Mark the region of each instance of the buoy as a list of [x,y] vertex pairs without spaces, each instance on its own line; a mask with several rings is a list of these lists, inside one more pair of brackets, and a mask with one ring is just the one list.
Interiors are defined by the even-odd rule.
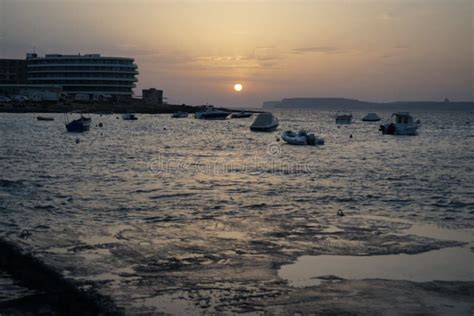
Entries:
[[80,143],[80,139],[78,138],[76,138],[75,141],[76,144],[79,144]]
[[28,239],[29,236],[31,236],[31,234],[28,230],[24,230],[21,232],[19,237],[24,239]]
[[352,138],[353,138],[353,135],[351,133],[349,137]]
[[165,128],[162,129],[167,130],[166,126]]
[[280,140],[280,138],[277,137],[276,140],[278,143]]
[[341,216],[339,217],[345,216],[345,215],[341,209],[339,209],[337,213],[337,216]]
[[103,127],[103,123],[101,121],[99,124],[99,127]]

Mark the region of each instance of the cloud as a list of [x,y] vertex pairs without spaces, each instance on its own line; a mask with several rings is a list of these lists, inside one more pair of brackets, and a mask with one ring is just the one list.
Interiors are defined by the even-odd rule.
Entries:
[[342,51],[340,48],[333,46],[314,46],[310,47],[302,47],[293,49],[292,52],[296,54],[315,53],[329,54],[333,54],[342,53]]
[[192,60],[196,65],[208,69],[264,69],[273,68],[279,64],[278,61],[284,58],[284,54],[278,52],[272,47],[257,47],[249,54],[245,55],[201,56],[197,56]]

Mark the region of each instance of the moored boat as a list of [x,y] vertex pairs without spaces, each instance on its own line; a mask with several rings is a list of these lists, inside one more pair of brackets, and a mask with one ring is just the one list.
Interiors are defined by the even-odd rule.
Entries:
[[51,117],[37,116],[37,120],[40,121],[54,121],[54,119],[55,118]]
[[183,111],[178,111],[172,114],[172,118],[184,118],[188,117],[188,113]]
[[370,122],[374,122],[382,120],[381,119],[376,113],[370,112],[372,113],[368,113],[364,118],[363,116],[362,121]]
[[215,120],[223,120],[227,118],[229,116],[230,112],[225,111],[216,109],[212,107],[210,107],[206,109],[207,110],[197,112],[195,113],[195,117],[196,119]]
[[231,114],[231,118],[247,118],[252,116],[252,113],[250,112],[243,111],[239,112],[235,112]]
[[278,127],[279,123],[278,119],[271,113],[267,112],[263,113],[260,113],[250,127],[250,131],[251,130],[255,132],[272,132]]
[[123,113],[122,115],[122,119],[125,120],[137,120],[137,116],[136,118],[135,114],[131,113]]
[[421,124],[418,120],[415,122],[412,116],[407,112],[398,112],[392,114],[391,118],[391,122],[381,125],[379,129],[383,134],[396,135],[416,135],[417,131]]
[[284,131],[281,136],[283,140],[289,144],[294,145],[324,145],[324,139],[321,138],[317,136],[312,133],[308,133],[305,131],[300,131],[297,133],[290,131]]
[[336,124],[351,124],[352,122],[352,117],[353,119],[352,113],[347,112],[343,112],[339,111],[338,113],[337,111],[335,122],[336,120]]
[[91,117],[86,117],[81,113],[79,113],[80,115],[81,116],[77,119],[71,120],[69,119],[69,115],[73,115],[73,113],[78,113],[76,112],[73,112],[69,113],[65,113],[65,125],[68,132],[81,132],[88,131],[90,128]]

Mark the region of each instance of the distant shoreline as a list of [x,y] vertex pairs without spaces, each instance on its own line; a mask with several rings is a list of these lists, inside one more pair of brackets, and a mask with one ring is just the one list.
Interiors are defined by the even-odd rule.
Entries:
[[279,101],[268,101],[263,103],[263,109],[309,109],[332,110],[365,110],[370,109],[375,111],[380,110],[391,110],[395,111],[402,110],[406,111],[415,110],[439,110],[448,111],[452,110],[457,111],[474,111],[474,101],[450,101],[446,99],[445,101],[405,101],[383,102],[371,102],[345,98],[286,98]]

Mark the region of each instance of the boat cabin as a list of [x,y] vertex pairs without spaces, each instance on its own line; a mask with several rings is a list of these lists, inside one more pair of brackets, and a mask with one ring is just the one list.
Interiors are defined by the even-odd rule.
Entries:
[[413,117],[407,112],[399,112],[397,113],[393,113],[392,116],[392,121],[397,124],[412,124],[413,122]]

